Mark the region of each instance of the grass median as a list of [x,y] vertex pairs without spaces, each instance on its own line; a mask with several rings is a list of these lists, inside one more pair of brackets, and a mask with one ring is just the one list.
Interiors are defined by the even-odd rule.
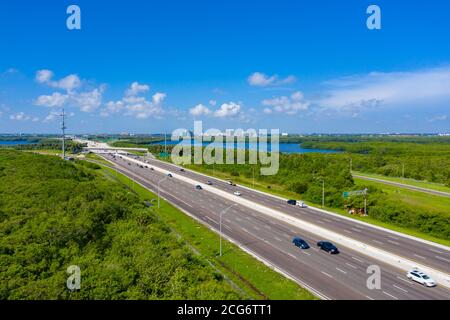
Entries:
[[[196,221],[171,204],[161,199],[161,207],[158,216],[190,245],[195,249],[233,282],[241,288],[250,299],[293,300],[306,300],[317,299],[316,297],[293,281],[288,279],[245,252],[235,245],[225,240],[223,242],[223,253],[222,257],[218,257],[219,245],[219,235],[200,223]],[[123,184],[138,195],[144,200],[156,199],[156,195],[131,179],[108,167],[102,166],[102,171],[106,176]]]

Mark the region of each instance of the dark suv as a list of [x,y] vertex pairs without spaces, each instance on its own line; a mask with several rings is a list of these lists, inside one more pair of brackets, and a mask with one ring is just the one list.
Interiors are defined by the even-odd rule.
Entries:
[[294,245],[302,249],[309,249],[310,247],[306,241],[298,237],[295,237],[292,242]]
[[317,244],[321,249],[332,254],[338,254],[339,252],[338,248],[330,242],[324,241],[319,241]]
[[294,200],[290,199],[292,200],[287,200],[287,203],[291,205],[296,205],[297,201],[295,200]]

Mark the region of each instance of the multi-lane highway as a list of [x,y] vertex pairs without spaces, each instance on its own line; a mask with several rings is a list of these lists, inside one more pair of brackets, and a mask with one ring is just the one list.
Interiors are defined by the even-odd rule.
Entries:
[[[340,246],[341,254],[331,255],[317,249],[315,243],[322,239],[316,235],[287,223],[271,218],[257,211],[238,204],[227,212],[223,219],[222,232],[231,240],[254,255],[277,268],[286,275],[325,298],[336,299],[450,299],[450,291],[444,287],[426,288],[407,279],[404,272],[373,258],[361,254],[349,248]],[[150,165],[173,172],[174,178],[165,179],[161,184],[161,195],[195,218],[218,231],[219,213],[235,202],[204,190],[197,190],[190,184],[177,179],[176,176],[186,176],[201,182],[212,181],[214,187],[232,193],[239,189],[243,197],[264,205],[338,232],[344,232],[350,236],[381,247],[415,260],[423,259],[427,265],[448,274],[450,257],[448,249],[437,247],[336,216],[312,209],[299,208],[288,205],[284,200],[239,186],[230,186],[225,182],[190,171],[181,172],[178,167],[150,158],[146,158]],[[156,192],[156,185],[165,175],[112,155],[103,155],[106,159],[114,163],[117,170]],[[379,265],[382,271],[381,281],[382,285],[380,290],[371,290],[367,288],[366,282],[369,275],[366,271],[369,265]],[[311,250],[301,250],[292,245],[293,236],[300,236],[311,244]]]

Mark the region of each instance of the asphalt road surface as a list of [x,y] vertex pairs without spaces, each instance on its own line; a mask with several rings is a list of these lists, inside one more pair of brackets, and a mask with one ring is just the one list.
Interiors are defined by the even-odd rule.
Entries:
[[[424,287],[407,279],[404,272],[372,258],[358,253],[349,248],[339,246],[341,253],[337,255],[331,255],[320,250],[316,246],[317,241],[324,240],[313,234],[240,205],[236,205],[223,216],[222,231],[225,236],[233,240],[240,246],[275,266],[302,285],[312,289],[320,296],[331,299],[442,299],[449,300],[450,291],[442,286],[431,288]],[[218,180],[187,171],[182,172],[170,164],[151,159],[146,159],[151,164],[166,168],[174,173],[174,178],[169,178],[161,183],[160,195],[211,228],[219,230],[219,213],[234,203],[205,190],[196,190],[192,185],[176,179],[175,175],[182,174],[200,181],[212,181],[216,187],[231,192],[240,190],[243,196],[266,205],[307,220],[313,218],[316,224],[319,218],[323,222],[323,226],[328,228],[329,223],[335,230],[341,232],[345,227],[353,235],[363,234],[368,235],[369,230],[356,224],[350,224],[346,221],[308,209],[303,209],[287,205],[282,200],[240,187],[234,187]],[[137,165],[110,155],[104,155],[105,158],[115,163],[117,170],[155,192],[157,184],[166,175]],[[381,289],[369,290],[366,284],[368,276],[367,267],[371,265],[378,265],[381,269]],[[311,248],[307,250],[299,249],[292,244],[293,236],[300,236],[310,244]],[[402,246],[403,242],[410,243],[410,239],[392,239]],[[432,252],[450,259],[447,252]],[[380,234],[381,239],[387,242],[386,235]],[[449,265],[442,265],[446,271]],[[398,252],[404,252],[401,247]]]

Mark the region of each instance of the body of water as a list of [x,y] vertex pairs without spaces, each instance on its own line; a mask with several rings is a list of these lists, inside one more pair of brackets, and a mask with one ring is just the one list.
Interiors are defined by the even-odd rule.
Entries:
[[31,144],[33,143],[26,140],[10,141],[1,141],[0,139],[0,145],[3,146],[11,146],[20,145]]
[[[338,153],[340,152],[335,150],[313,149],[305,149],[301,147],[299,143],[279,143],[279,151],[283,153]],[[255,149],[257,144],[250,144],[246,143],[245,146],[242,144],[237,145],[235,142],[234,146],[235,148]],[[166,145],[176,145],[180,143],[185,144],[189,144],[189,141],[184,140],[180,141],[174,141],[168,140]],[[220,146],[220,143],[203,142],[201,145],[205,147],[209,145],[214,146]],[[269,142],[266,146],[262,145],[259,150],[272,150]],[[164,142],[155,142],[150,144],[164,145]],[[197,146],[200,144],[193,141],[191,141],[191,145]],[[225,148],[226,146],[224,143],[223,145]]]

